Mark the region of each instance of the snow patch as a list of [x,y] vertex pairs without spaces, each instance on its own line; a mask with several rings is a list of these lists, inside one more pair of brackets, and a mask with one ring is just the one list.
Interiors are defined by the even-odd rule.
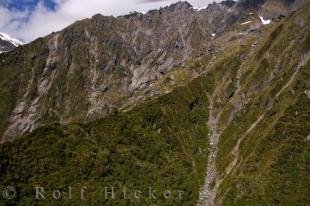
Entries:
[[248,21],[241,23],[241,25],[245,25],[251,23],[253,21]]
[[216,33],[211,33],[212,39],[214,39],[216,35]]
[[203,6],[205,7],[194,7],[192,8],[196,10],[199,11],[203,10],[207,8],[207,6]]
[[267,25],[271,23],[271,20],[267,19],[265,21],[264,17],[260,16],[259,15],[260,21],[261,19],[262,24]]
[[15,46],[17,47],[24,44],[22,43],[24,42],[22,42],[17,39],[13,38],[8,35],[4,33],[1,33],[0,31],[0,39],[3,39],[1,40],[7,41],[11,43]]

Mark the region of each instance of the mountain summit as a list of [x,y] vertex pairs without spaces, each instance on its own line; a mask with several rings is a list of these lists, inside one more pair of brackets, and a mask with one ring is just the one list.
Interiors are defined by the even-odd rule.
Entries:
[[4,52],[10,51],[19,46],[23,45],[23,41],[22,43],[20,40],[13,38],[8,35],[4,33],[1,33],[0,31],[0,51],[1,53]]

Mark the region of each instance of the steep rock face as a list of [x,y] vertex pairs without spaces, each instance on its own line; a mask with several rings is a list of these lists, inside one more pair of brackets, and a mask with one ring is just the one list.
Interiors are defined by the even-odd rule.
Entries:
[[[219,25],[222,31],[233,23],[224,21],[218,23],[218,19],[224,19],[231,4],[215,4],[202,11],[196,11],[189,3],[182,2],[157,10],[150,11],[144,15],[136,13],[115,18],[96,15],[92,18],[77,22],[62,31],[50,35],[43,39],[39,39],[9,55],[2,56],[1,68],[2,72],[7,72],[17,65],[23,66],[23,71],[19,72],[18,76],[24,75],[23,80],[17,83],[21,86],[19,91],[22,93],[11,106],[15,106],[13,110],[4,112],[6,121],[2,125],[2,133],[6,139],[15,137],[48,122],[90,121],[104,116],[107,114],[139,101],[143,98],[157,94],[159,89],[155,87],[153,83],[160,79],[163,75],[179,67],[190,58],[197,57],[207,53],[212,35]],[[6,77],[3,81],[10,85],[13,80]],[[11,74],[13,79],[17,77]]]
[[270,18],[276,19],[281,17],[289,15],[290,13],[301,5],[302,5],[304,1],[302,0],[297,1],[287,0],[267,0],[262,6],[261,11],[260,13],[264,16]]
[[[9,73],[1,80],[3,87],[3,101],[10,104],[3,108],[0,126],[0,134],[4,136],[3,140],[13,139],[44,124],[54,122],[66,123],[77,121],[91,121],[128,107],[143,100],[161,93],[161,88],[158,84],[164,75],[181,67],[189,60],[208,54],[213,54],[223,46],[219,45],[217,49],[212,45],[212,39],[230,31],[232,34],[231,39],[236,39],[252,30],[257,30],[261,25],[258,15],[265,1],[243,1],[238,3],[230,1],[210,4],[206,9],[196,9],[186,2],[177,3],[159,10],[150,11],[144,15],[140,13],[134,13],[116,18],[97,15],[90,19],[79,21],[61,31],[40,39],[9,54],[2,55],[0,64],[2,73]],[[240,20],[247,17],[249,10],[255,10],[256,22],[249,27],[239,28]],[[13,89],[17,95],[13,95],[7,88]]]

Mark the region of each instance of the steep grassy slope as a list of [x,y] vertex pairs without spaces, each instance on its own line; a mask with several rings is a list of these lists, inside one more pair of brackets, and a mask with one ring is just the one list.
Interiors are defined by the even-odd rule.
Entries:
[[310,133],[309,98],[306,94],[310,87],[309,42],[309,22],[309,7],[306,6],[288,18],[269,28],[259,43],[258,47],[242,65],[239,70],[239,80],[236,84],[236,89],[231,100],[218,108],[222,113],[219,125],[221,132],[216,162],[218,175],[215,187],[218,191],[217,196],[218,202],[227,205],[302,205],[309,203],[309,185],[309,142],[308,137]]
[[277,113],[283,105],[275,105],[277,108],[272,109],[262,122],[249,134],[240,147],[240,161],[234,173],[223,183],[222,188],[225,193],[218,196],[224,195],[223,205],[305,205],[309,203],[308,194],[309,196],[309,165],[310,161],[309,156],[309,140],[310,128],[309,119],[310,121],[309,99],[303,94],[298,94],[297,99],[291,100],[289,107],[284,109],[281,115]]

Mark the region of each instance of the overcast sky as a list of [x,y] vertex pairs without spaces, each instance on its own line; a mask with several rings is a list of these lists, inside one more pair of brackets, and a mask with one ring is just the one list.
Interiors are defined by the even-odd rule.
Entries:
[[[98,13],[105,15],[112,15],[116,16],[129,13],[131,11],[136,11],[145,12],[151,9],[156,9],[178,1],[180,0],[100,0],[0,0],[0,31],[8,34],[25,42],[29,42],[39,37],[44,36],[54,31],[60,30],[77,20],[90,17]],[[191,5],[201,7],[207,5],[214,0],[188,0]]]

